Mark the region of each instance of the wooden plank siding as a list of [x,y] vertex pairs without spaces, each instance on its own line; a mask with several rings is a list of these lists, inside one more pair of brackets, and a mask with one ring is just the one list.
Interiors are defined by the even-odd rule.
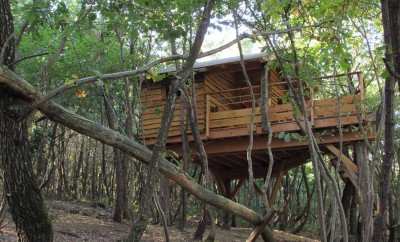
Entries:
[[217,108],[217,110],[226,110],[230,109],[234,107],[231,102],[235,96],[233,92],[226,92],[226,90],[231,90],[236,88],[233,82],[233,78],[232,73],[224,72],[214,72],[207,74],[204,83],[204,89],[206,93],[210,94],[211,101],[213,106]]
[[[163,113],[164,107],[166,100],[166,88],[161,86],[156,86],[154,87],[148,87],[143,89],[141,94],[142,112],[141,116],[143,127],[142,137],[146,140],[153,140],[157,137],[158,133],[161,123],[161,118]],[[203,133],[205,129],[205,116],[206,104],[204,86],[204,82],[197,82],[196,85],[197,108],[198,122],[200,128],[200,132]],[[171,125],[169,131],[169,137],[178,136],[180,135],[180,115],[182,108],[181,103],[178,96],[174,114]]]
[[287,89],[286,84],[278,85],[275,84],[281,82],[281,80],[278,73],[276,71],[272,70],[270,70],[268,74],[270,87],[269,90],[269,98],[270,96],[268,103],[271,105],[275,105],[279,104],[281,98],[287,93]]

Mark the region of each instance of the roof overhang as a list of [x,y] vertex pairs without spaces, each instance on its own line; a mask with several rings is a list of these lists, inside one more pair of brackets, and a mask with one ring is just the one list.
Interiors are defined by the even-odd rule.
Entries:
[[[220,59],[216,59],[207,61],[201,61],[200,59],[196,61],[192,69],[196,72],[204,72],[208,70],[209,68],[229,64],[233,64],[240,63],[241,59],[240,56],[235,56],[233,57],[229,57]],[[265,53],[255,53],[253,54],[248,54],[243,56],[243,60],[247,62],[251,61],[255,61],[266,62],[267,60],[268,55]],[[159,74],[166,74],[171,73],[171,74],[176,72],[176,67],[171,65],[164,68],[159,71]]]

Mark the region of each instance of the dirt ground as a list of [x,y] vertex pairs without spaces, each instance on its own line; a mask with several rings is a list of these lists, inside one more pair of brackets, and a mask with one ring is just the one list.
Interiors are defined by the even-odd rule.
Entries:
[[[94,208],[90,206],[77,203],[54,201],[48,202],[50,209],[50,215],[53,222],[56,242],[104,242],[115,241],[128,235],[129,228],[129,224],[125,223],[121,224],[112,222],[111,217],[112,212],[110,209]],[[228,231],[217,228],[216,241],[221,242],[238,242],[245,241],[251,230],[248,228],[234,228]],[[183,232],[177,230],[175,226],[169,227],[170,239],[173,242],[181,242],[190,241],[195,229],[192,225]],[[162,227],[157,225],[151,225],[147,229],[143,239],[146,242],[160,242],[164,241],[164,235]],[[0,231],[0,241],[16,241],[16,236],[15,227],[9,216],[6,219],[6,225]],[[280,231],[274,231],[274,235],[277,241],[317,241],[296,236],[289,240],[281,239],[284,235],[286,239],[289,235]]]

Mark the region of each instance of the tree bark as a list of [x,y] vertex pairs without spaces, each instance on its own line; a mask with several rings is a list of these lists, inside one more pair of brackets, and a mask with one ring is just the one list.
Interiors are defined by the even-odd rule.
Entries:
[[388,241],[388,209],[389,197],[391,196],[390,187],[391,172],[394,158],[394,91],[396,79],[400,72],[400,2],[396,0],[382,0],[381,4],[382,12],[382,20],[384,31],[384,40],[386,48],[385,59],[390,75],[385,81],[384,94],[384,107],[385,111],[384,132],[384,155],[381,169],[379,197],[380,198],[379,211],[375,221],[374,241]]
[[[185,102],[184,102],[181,97],[181,104],[182,110],[180,116],[180,128],[182,144],[182,149],[183,153],[182,158],[182,170],[187,173],[187,168],[190,161],[190,149],[187,132],[188,126],[188,124],[187,119],[188,121],[187,108]],[[182,202],[181,211],[181,216],[179,222],[179,229],[183,231],[185,227],[187,218],[186,213],[187,202],[187,198],[186,193],[184,189],[181,189],[181,204]]]
[[[79,198],[79,194],[78,183],[81,173],[84,155],[85,139],[83,135],[81,141],[81,142],[78,159],[77,159],[75,163],[74,176],[72,183],[72,188],[73,196],[76,200],[77,199]],[[75,152],[77,152],[76,150]]]
[[162,210],[165,216],[167,226],[171,224],[170,217],[170,210],[171,206],[170,197],[170,187],[168,179],[164,178],[166,177],[161,177],[160,180],[160,196],[159,194],[160,202],[160,207]]
[[[0,160],[4,173],[4,186],[7,202],[10,207],[10,211],[13,219],[16,225],[19,241],[25,241],[29,242],[42,241],[44,242],[53,241],[53,235],[51,223],[48,217],[46,208],[37,183],[33,173],[32,158],[28,136],[28,129],[29,123],[27,119],[18,122],[20,111],[27,107],[21,97],[6,86],[0,84]],[[14,40],[9,40],[10,36],[14,34],[13,21],[9,0],[0,0],[0,50],[8,40],[8,45],[4,49],[4,59],[0,59],[6,66],[14,62]]]
[[359,142],[355,144],[355,151],[357,162],[359,169],[359,176],[360,198],[360,206],[361,228],[361,241],[371,241],[372,237],[373,229],[373,188],[371,176],[369,166],[367,151],[366,147],[364,143]]
[[[115,172],[116,190],[116,195],[115,200],[113,220],[117,222],[122,222],[123,218],[128,218],[128,208],[127,185],[127,172],[125,159],[125,155],[119,149],[115,148],[113,149],[114,157]],[[102,87],[101,90],[103,97],[105,109],[105,112],[108,122],[110,128],[118,131],[120,127],[119,126],[118,120],[113,108],[112,101],[106,92],[104,87]]]

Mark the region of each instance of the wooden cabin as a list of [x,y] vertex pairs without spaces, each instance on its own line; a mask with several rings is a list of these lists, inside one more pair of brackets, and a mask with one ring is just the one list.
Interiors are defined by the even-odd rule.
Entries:
[[[239,57],[234,57],[219,60],[196,63],[194,67],[198,117],[198,124],[208,157],[210,171],[221,181],[229,181],[235,179],[245,179],[248,175],[246,152],[249,142],[249,128],[252,109],[249,88],[244,80]],[[323,99],[317,98],[319,94],[312,91],[308,91],[307,106],[310,120],[322,151],[333,156],[341,156],[341,160],[345,163],[346,172],[357,173],[357,168],[352,161],[338,150],[340,140],[346,145],[374,138],[374,133],[369,127],[371,123],[364,114],[360,111],[364,93],[364,86],[361,73],[357,72],[344,75],[355,87],[353,92],[337,97]],[[271,145],[274,157],[274,162],[273,176],[280,176],[290,169],[309,161],[310,155],[308,144],[295,119],[295,113],[292,106],[288,101],[288,85],[277,70],[268,70],[269,116],[273,132],[273,139]],[[261,128],[260,99],[260,81],[265,72],[264,68],[266,60],[262,54],[245,56],[245,63],[257,101],[255,121],[254,144],[252,156],[255,178],[264,178],[268,166],[267,135]],[[141,101],[143,105],[142,121],[143,125],[143,140],[145,144],[152,145],[156,140],[160,125],[163,107],[168,91],[168,79],[158,82],[147,81],[142,85]],[[181,108],[179,100],[169,132],[167,147],[181,155],[180,120]],[[339,135],[339,123],[342,128],[343,136]],[[196,163],[197,156],[193,153],[193,157]],[[167,73],[174,70],[169,69],[162,73]],[[362,125],[365,132],[361,132],[360,125]],[[328,79],[333,77],[326,77],[319,80]]]

